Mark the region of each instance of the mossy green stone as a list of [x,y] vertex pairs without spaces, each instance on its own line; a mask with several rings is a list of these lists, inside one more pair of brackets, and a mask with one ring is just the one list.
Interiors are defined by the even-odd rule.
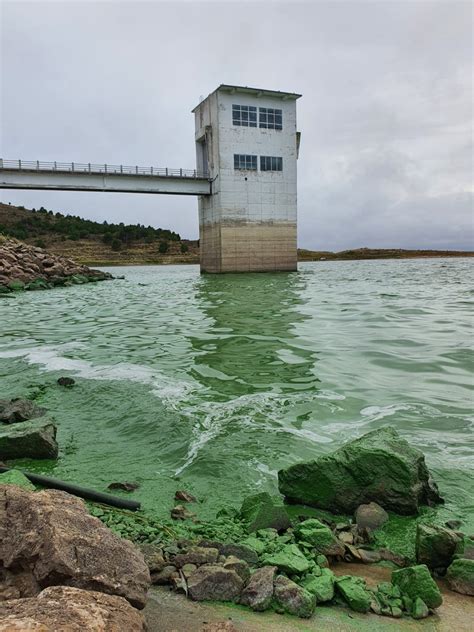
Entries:
[[357,439],[346,444],[331,454],[323,456],[314,461],[294,465],[278,472],[280,492],[293,502],[308,505],[337,513],[353,513],[360,504],[374,501],[385,508],[404,515],[417,514],[420,505],[442,501],[426,466],[423,453],[412,447],[391,427],[385,427],[368,433]]
[[418,597],[422,599],[429,608],[438,608],[442,603],[442,597],[437,585],[431,576],[427,565],[417,565],[410,567],[401,569],[392,572],[392,583],[399,587],[402,594],[407,596],[414,600]]
[[29,291],[35,291],[40,290],[47,289],[51,286],[50,285],[45,279],[38,278],[28,283],[25,287],[25,289]]
[[19,486],[30,491],[34,491],[35,487],[29,480],[22,472],[18,470],[13,469],[11,470],[0,474],[0,485],[6,484],[10,484]]
[[310,567],[310,563],[295,544],[284,546],[279,552],[264,556],[263,560],[266,565],[275,566],[280,570],[289,575],[297,575],[302,574],[308,571]]
[[8,288],[13,291],[19,291],[25,289],[25,285],[22,281],[18,280],[13,280],[8,283]]
[[446,578],[451,589],[462,594],[474,596],[474,560],[468,559],[456,559],[449,567],[447,571]]
[[308,543],[314,550],[315,554],[334,555],[344,555],[344,546],[334,535],[328,527],[316,519],[308,519],[297,525],[294,530],[296,539]]
[[339,593],[352,610],[362,613],[365,613],[369,611],[371,605],[372,597],[371,593],[367,590],[359,578],[349,576],[346,576],[336,579],[336,586]]
[[429,614],[429,610],[425,602],[418,596],[413,602],[410,614],[415,619],[419,619],[426,618]]
[[290,525],[290,521],[283,504],[280,499],[272,496],[266,492],[262,492],[248,497],[243,501],[240,512],[240,516],[243,521],[247,523],[247,528],[248,532],[253,532],[261,529],[270,528],[276,529],[277,531],[287,529]]
[[307,576],[300,584],[309,592],[315,596],[317,604],[332,600],[334,596],[334,585],[335,577],[333,572],[326,568],[321,570],[321,574],[317,576],[313,574]]
[[249,547],[253,550],[259,555],[263,554],[265,550],[266,546],[265,542],[254,537],[249,537],[242,541],[241,544],[242,544]]
[[432,569],[447,568],[451,563],[455,554],[462,551],[463,545],[462,538],[453,531],[449,529],[435,525],[418,524],[416,538],[416,559],[419,564],[425,564]]

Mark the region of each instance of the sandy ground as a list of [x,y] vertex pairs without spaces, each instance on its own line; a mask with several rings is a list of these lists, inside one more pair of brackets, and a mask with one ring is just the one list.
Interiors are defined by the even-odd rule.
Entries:
[[[255,613],[245,608],[231,604],[201,603],[193,602],[165,588],[154,587],[150,592],[145,613],[150,632],[201,632],[207,624],[230,621],[238,632],[365,632],[393,632],[397,630],[428,632],[474,632],[474,598],[462,595],[449,591],[444,584],[440,583],[444,601],[437,614],[422,621],[416,621],[409,619],[398,620],[374,615],[362,615],[343,608],[319,606],[310,621],[268,612],[264,613]],[[390,579],[390,570],[381,567],[352,564],[342,564],[332,569],[339,575],[346,574],[360,575],[366,578],[370,586]]]

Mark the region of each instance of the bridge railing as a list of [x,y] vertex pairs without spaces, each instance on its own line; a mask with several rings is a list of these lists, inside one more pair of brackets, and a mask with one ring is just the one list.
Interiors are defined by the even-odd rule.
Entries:
[[14,160],[0,159],[0,170],[9,170],[33,172],[43,172],[80,173],[100,175],[124,175],[147,176],[209,179],[208,173],[202,172],[196,170],[163,168],[122,165],[99,164],[93,163],[82,163],[70,162],[72,163]]

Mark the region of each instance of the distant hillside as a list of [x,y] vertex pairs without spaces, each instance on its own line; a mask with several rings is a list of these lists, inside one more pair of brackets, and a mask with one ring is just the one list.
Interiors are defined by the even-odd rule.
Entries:
[[[165,264],[180,263],[199,263],[199,241],[182,240],[180,235],[172,231],[161,228],[156,229],[150,226],[103,223],[83,219],[77,216],[54,213],[43,208],[30,210],[8,204],[0,203],[0,234],[11,236],[47,250],[54,254],[68,257],[83,264],[100,266],[113,265]],[[379,249],[361,248],[334,253],[335,252],[298,249],[298,260],[303,261],[378,259],[467,256],[474,256],[474,252],[423,250]]]
[[179,262],[193,263],[199,261],[198,246],[196,241],[182,240],[179,234],[164,228],[154,228],[150,226],[117,224],[105,222],[101,223],[81,218],[77,216],[54,213],[42,207],[38,209],[27,209],[0,202],[0,233],[10,236],[43,248],[55,254],[70,257],[81,263],[93,263],[97,265],[170,263]]

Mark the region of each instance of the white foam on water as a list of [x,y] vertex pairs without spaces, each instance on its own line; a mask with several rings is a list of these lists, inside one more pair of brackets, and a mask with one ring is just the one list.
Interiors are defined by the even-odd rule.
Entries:
[[364,417],[370,417],[372,422],[374,421],[385,418],[385,417],[394,415],[400,411],[410,411],[416,408],[412,405],[404,403],[400,404],[395,404],[384,406],[370,406],[365,408],[360,411],[360,414]]
[[28,363],[40,366],[42,370],[49,372],[63,371],[78,377],[86,379],[110,381],[129,381],[151,386],[153,394],[159,397],[168,405],[175,407],[179,400],[183,400],[188,396],[190,391],[196,390],[201,387],[197,382],[180,380],[173,376],[168,376],[152,368],[137,364],[121,362],[114,365],[95,365],[86,360],[70,358],[64,355],[74,350],[88,348],[83,343],[68,343],[56,346],[48,345],[30,348],[20,348],[0,351],[0,358],[22,358]]

